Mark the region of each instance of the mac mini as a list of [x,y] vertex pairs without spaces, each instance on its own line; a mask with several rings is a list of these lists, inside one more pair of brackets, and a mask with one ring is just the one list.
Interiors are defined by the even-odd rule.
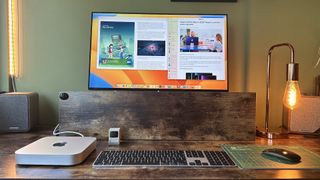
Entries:
[[96,146],[96,137],[85,137],[63,136],[48,136],[50,137],[45,137],[38,140],[28,145],[23,147],[15,152],[16,164],[23,165],[54,165],[69,166],[78,164],[84,161],[88,157],[91,152],[95,150]]

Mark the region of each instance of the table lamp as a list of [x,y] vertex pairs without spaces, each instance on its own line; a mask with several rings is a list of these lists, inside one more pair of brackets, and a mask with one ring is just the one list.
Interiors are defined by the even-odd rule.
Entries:
[[271,56],[272,52],[275,48],[285,46],[290,48],[290,62],[287,66],[287,82],[283,98],[283,105],[290,111],[297,107],[299,101],[301,97],[300,91],[298,83],[298,70],[299,66],[298,64],[294,62],[294,49],[292,45],[288,43],[280,43],[282,44],[277,44],[272,46],[269,50],[268,52],[267,63],[267,70],[266,91],[266,102],[265,123],[265,132],[257,131],[257,135],[260,136],[265,137],[269,139],[282,138],[287,138],[288,136],[287,132],[270,132],[269,129],[269,113],[270,93],[270,82]]

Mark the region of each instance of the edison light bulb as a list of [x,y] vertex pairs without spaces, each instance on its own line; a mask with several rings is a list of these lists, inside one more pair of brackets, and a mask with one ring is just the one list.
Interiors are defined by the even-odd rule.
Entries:
[[301,97],[300,91],[298,83],[298,81],[287,81],[286,87],[285,89],[285,93],[283,99],[283,104],[288,108],[292,110],[297,107],[299,101]]

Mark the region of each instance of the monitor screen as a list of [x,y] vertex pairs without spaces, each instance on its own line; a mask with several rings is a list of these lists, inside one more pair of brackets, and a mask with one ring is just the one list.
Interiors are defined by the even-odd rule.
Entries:
[[186,90],[228,90],[227,53],[227,15],[163,14],[136,14],[114,13],[100,13],[92,12],[91,40],[89,74],[89,89],[163,89]]

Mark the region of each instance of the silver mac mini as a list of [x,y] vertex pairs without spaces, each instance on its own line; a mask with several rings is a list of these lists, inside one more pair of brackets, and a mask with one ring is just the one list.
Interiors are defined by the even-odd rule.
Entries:
[[16,164],[23,165],[54,165],[69,166],[78,164],[84,161],[91,153],[91,152],[95,150],[96,146],[96,137],[85,137],[63,136],[48,136],[50,137],[45,137],[38,140],[28,145],[23,147],[15,152]]

